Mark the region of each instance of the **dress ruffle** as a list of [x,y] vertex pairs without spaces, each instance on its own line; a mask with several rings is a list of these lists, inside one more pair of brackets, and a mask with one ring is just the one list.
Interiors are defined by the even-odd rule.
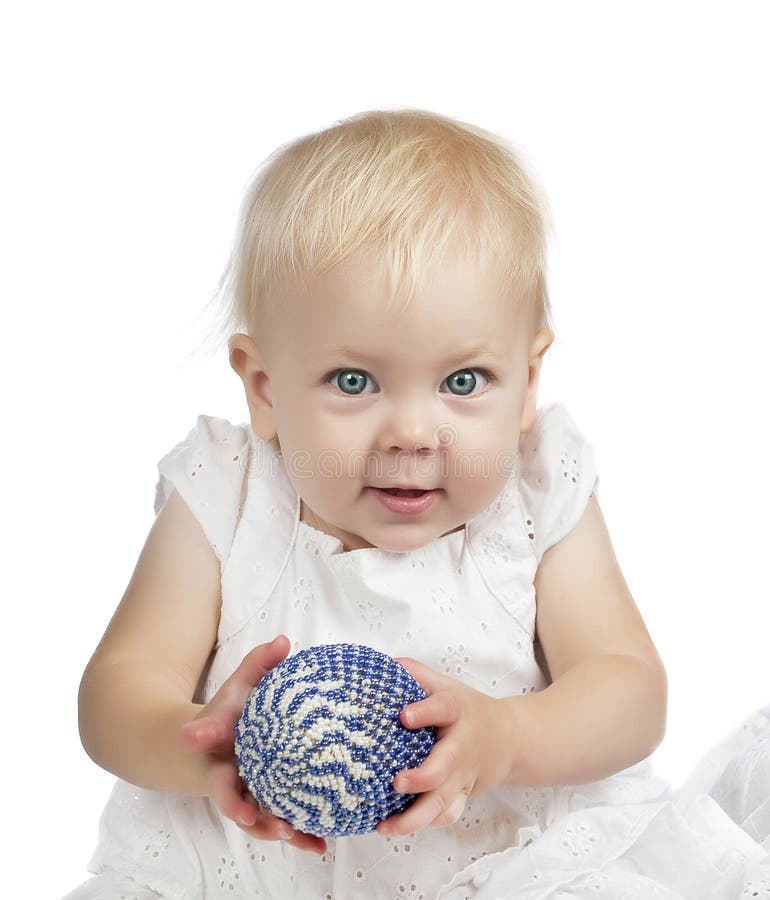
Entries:
[[770,897],[770,709],[758,710],[701,760],[684,786],[660,801],[612,806],[596,805],[571,812],[553,821],[545,831],[532,827],[515,845],[501,852],[482,857],[457,875],[441,889],[435,900],[492,900],[499,897],[520,900],[603,897],[628,900],[663,898],[670,900],[735,900],[742,897]]

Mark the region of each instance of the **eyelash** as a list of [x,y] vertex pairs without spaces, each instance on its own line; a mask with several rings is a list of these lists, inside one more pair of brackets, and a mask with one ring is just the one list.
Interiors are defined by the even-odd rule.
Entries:
[[[495,375],[488,370],[480,367],[469,367],[453,371],[444,381],[448,381],[454,375],[465,372],[480,372],[489,384],[495,383],[496,379]],[[344,372],[353,372],[361,374],[374,381],[368,373],[363,370],[355,368],[342,368],[331,371],[326,377],[325,382],[329,383],[339,375]],[[336,385],[332,385],[336,392],[345,396],[364,396],[364,394],[349,394],[340,390]],[[454,397],[475,396],[479,396],[485,391],[467,395],[447,393]]]

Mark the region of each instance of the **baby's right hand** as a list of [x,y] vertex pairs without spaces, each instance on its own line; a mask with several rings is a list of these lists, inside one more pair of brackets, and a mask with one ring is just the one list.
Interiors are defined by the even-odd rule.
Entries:
[[234,821],[247,833],[260,840],[285,840],[299,849],[307,849],[322,854],[327,851],[325,839],[295,830],[286,821],[276,817],[261,807],[245,785],[238,772],[238,763],[235,753],[235,726],[241,715],[247,699],[253,689],[270,669],[286,658],[290,647],[288,638],[280,634],[270,643],[257,646],[246,655],[239,666],[193,720],[184,724],[180,731],[180,741],[188,751],[207,753],[207,778],[210,796],[224,816]]

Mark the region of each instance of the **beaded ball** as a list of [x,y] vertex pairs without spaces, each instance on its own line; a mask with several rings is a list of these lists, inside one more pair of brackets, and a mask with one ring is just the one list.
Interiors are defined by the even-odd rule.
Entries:
[[402,707],[426,698],[424,691],[404,667],[393,658],[366,646],[353,644],[317,645],[291,656],[270,670],[251,693],[236,727],[235,749],[240,775],[261,806],[303,832],[324,837],[350,836],[374,831],[380,821],[412,804],[417,795],[397,793],[392,782],[400,770],[421,765],[435,743],[435,728],[406,729],[398,720]]

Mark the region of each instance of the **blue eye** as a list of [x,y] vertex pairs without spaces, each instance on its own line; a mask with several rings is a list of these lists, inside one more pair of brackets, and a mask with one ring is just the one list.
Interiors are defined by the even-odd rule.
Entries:
[[335,385],[344,393],[351,395],[357,395],[364,392],[365,383],[369,376],[360,370],[350,369],[344,369],[332,374],[329,380],[333,380]]
[[447,377],[446,383],[455,387],[457,391],[450,389],[457,396],[466,396],[471,394],[476,386],[477,382],[477,376],[473,373],[478,373],[487,382],[491,380],[491,376],[483,370],[479,369],[463,369]]
[[[327,383],[333,384],[339,391],[349,396],[375,393],[377,389],[375,383],[366,372],[356,369],[340,369],[330,374],[327,379]],[[456,396],[468,396],[472,394],[477,386],[479,377],[483,379],[482,389],[488,383],[494,380],[494,376],[485,370],[476,368],[470,368],[456,371],[443,382],[450,386],[450,392]],[[371,386],[371,390],[366,390],[367,384]],[[483,391],[476,391],[477,395]]]

